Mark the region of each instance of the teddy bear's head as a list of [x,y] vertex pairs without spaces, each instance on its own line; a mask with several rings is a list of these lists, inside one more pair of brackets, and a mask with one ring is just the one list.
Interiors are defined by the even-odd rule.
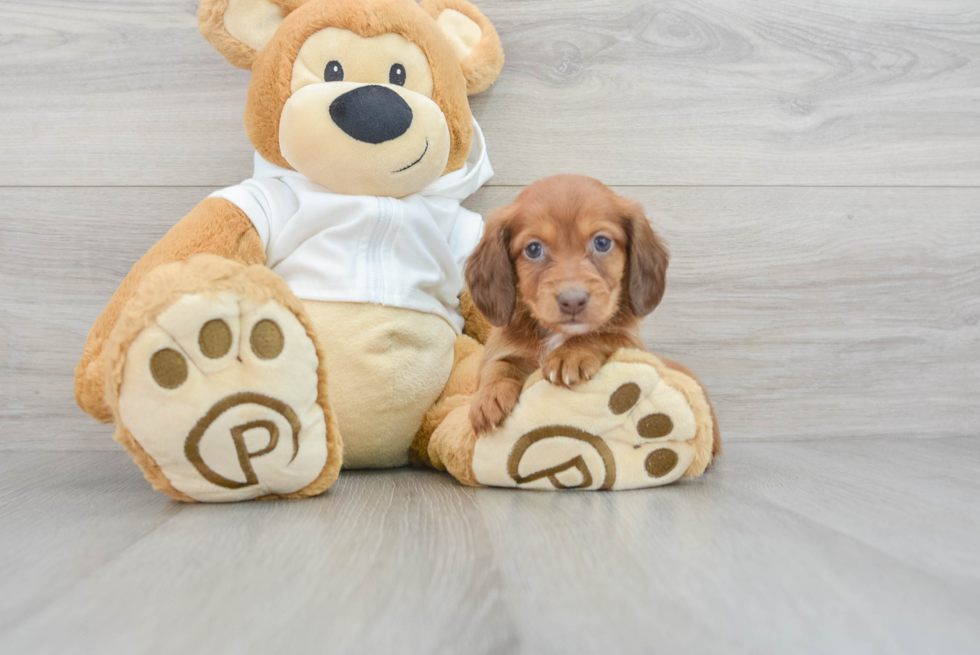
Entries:
[[462,168],[469,154],[472,138],[472,122],[467,96],[485,90],[498,76],[504,60],[499,38],[489,20],[465,0],[335,0],[202,0],[198,14],[202,35],[235,66],[252,70],[244,121],[250,141],[264,159],[299,172],[315,182],[337,193],[402,197],[419,191],[442,175]]

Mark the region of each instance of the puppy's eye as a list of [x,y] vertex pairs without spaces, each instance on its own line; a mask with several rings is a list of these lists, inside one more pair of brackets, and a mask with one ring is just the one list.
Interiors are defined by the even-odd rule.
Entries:
[[398,63],[391,65],[389,73],[389,82],[395,85],[404,86],[406,79],[406,72],[404,66]]
[[601,235],[595,237],[593,242],[594,248],[597,252],[606,252],[610,250],[612,246],[612,240],[609,238]]
[[526,246],[524,251],[526,256],[530,259],[536,259],[542,256],[543,252],[543,246],[537,242],[533,242]]
[[324,79],[326,82],[341,81],[344,79],[344,71],[342,66],[339,61],[332,60],[326,64],[324,72]]

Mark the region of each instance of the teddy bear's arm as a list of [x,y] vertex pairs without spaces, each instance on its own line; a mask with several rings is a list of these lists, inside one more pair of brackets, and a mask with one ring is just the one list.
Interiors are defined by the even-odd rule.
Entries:
[[111,412],[104,401],[105,369],[103,354],[104,344],[124,306],[134,295],[145,275],[159,265],[186,260],[194,255],[205,253],[218,255],[246,265],[265,264],[265,254],[262,240],[249,219],[240,209],[228,201],[220,198],[207,198],[199,204],[179,222],[134,265],[91,328],[82,357],[76,368],[74,390],[76,401],[85,412],[104,423],[112,419]]

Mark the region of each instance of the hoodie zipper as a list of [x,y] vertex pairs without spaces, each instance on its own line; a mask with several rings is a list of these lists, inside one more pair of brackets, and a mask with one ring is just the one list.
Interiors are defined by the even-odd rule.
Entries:
[[383,304],[385,290],[382,251],[385,237],[392,222],[394,210],[394,201],[387,197],[377,197],[378,205],[377,219],[368,244],[368,263],[370,294],[376,304]]

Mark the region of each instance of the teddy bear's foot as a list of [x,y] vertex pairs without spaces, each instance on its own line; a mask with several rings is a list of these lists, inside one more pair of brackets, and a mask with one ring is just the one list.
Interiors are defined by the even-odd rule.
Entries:
[[110,339],[107,359],[108,397],[117,423],[116,439],[124,444],[155,487],[178,499],[213,502],[314,495],[326,489],[338,475],[341,453],[339,437],[326,394],[325,372],[300,304],[280,279],[263,267],[246,267],[215,257],[197,257],[187,263],[164,266],[149,275],[123,314]]
[[499,429],[474,441],[471,472],[476,484],[534,489],[592,489],[615,490],[653,487],[668,484],[683,476],[699,476],[711,460],[714,424],[710,405],[699,382],[650,354],[634,350],[619,350],[592,380],[570,389],[550,384],[537,373],[529,379],[513,413]]

